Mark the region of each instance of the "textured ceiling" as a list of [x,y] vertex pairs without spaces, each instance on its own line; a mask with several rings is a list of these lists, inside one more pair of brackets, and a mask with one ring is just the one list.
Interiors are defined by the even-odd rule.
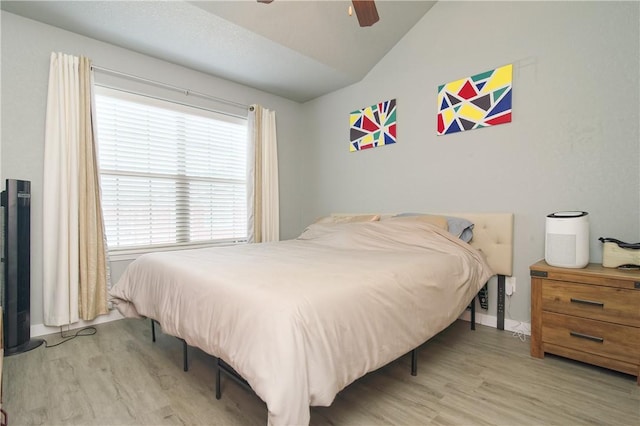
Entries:
[[361,80],[371,69],[436,2],[430,1],[375,0],[381,20],[371,27],[360,28],[355,16],[348,16],[349,1],[277,0],[270,4],[263,4],[253,0],[235,1],[2,1],[0,5],[3,10],[190,68],[301,102],[323,95]]

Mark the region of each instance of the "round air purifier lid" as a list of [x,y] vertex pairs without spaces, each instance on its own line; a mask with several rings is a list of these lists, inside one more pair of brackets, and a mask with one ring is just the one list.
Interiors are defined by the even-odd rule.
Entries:
[[586,216],[588,215],[588,212],[580,211],[561,211],[559,212],[552,213],[548,215],[547,216],[547,217],[552,218],[560,218],[558,219],[567,218],[574,218]]

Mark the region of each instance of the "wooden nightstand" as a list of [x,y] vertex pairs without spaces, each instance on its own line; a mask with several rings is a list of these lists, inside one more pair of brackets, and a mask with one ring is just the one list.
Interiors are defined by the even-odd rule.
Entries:
[[634,375],[640,386],[640,272],[605,268],[598,264],[590,264],[584,269],[568,269],[549,266],[545,261],[540,261],[530,267],[531,283],[531,356],[543,359],[545,353],[550,353]]

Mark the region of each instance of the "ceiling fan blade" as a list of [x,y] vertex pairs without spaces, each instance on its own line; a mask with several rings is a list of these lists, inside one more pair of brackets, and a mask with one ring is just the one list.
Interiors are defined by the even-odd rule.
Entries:
[[274,1],[272,0],[257,0],[257,2],[262,3],[268,4]]
[[374,24],[379,21],[379,17],[376,6],[374,0],[352,0],[353,6],[360,25],[361,27],[365,27],[370,26]]

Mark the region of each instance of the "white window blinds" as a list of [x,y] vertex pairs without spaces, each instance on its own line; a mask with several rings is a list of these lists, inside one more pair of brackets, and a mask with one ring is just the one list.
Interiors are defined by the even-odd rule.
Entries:
[[96,92],[96,106],[102,197],[107,240],[110,251],[122,249],[144,249],[183,245],[197,245],[226,242],[246,241],[247,235],[247,183],[246,178],[247,146],[247,120],[184,105],[119,91],[98,87]]

